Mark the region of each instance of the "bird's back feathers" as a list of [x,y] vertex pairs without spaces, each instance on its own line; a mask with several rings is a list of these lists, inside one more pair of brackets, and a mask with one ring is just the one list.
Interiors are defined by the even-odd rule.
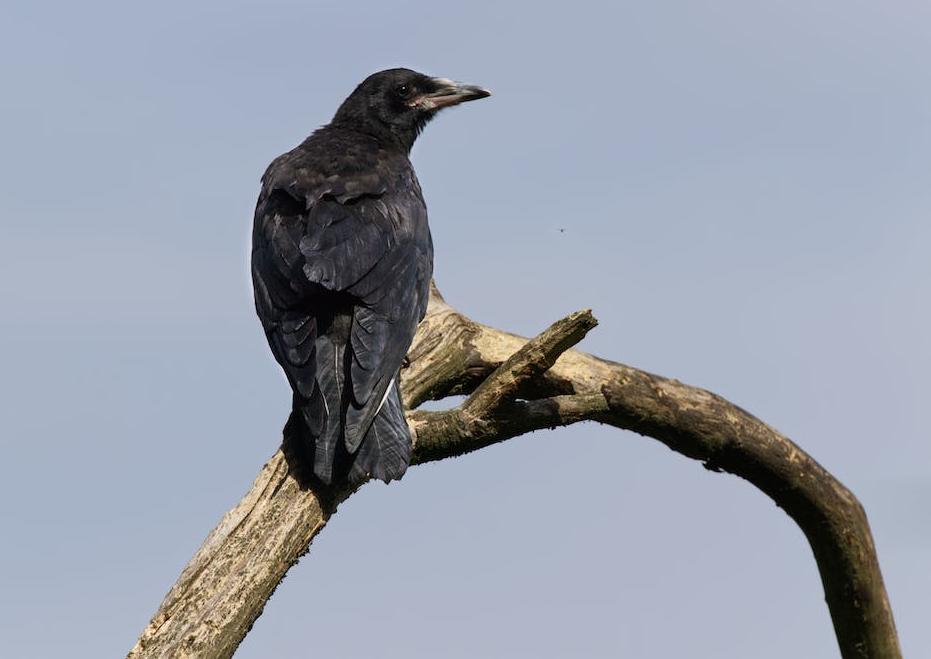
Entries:
[[425,310],[432,271],[432,248],[424,202],[413,170],[405,153],[385,149],[368,136],[341,129],[324,127],[292,151],[276,159],[266,172],[255,214],[252,267],[256,296],[256,307],[276,359],[281,364],[294,391],[294,412],[285,430],[292,432],[292,444],[301,446],[318,479],[330,484],[342,469],[355,483],[370,475],[387,481],[402,475],[410,459],[411,442],[397,388],[397,372]]

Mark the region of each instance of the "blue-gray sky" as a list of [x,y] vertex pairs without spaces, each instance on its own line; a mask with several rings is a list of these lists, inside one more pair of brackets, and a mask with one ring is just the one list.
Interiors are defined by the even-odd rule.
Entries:
[[[431,212],[438,281],[449,301],[478,320],[529,335],[578,307],[592,307],[602,324],[583,343],[586,350],[715,390],[787,433],[858,493],[870,517],[906,656],[918,657],[930,647],[931,449],[929,425],[931,350],[931,8],[926,1],[670,2],[532,3],[8,2],[0,11],[0,337],[0,445],[5,473],[0,481],[0,656],[22,658],[119,656],[127,651],[190,555],[275,449],[291,398],[254,318],[247,267],[248,239],[258,179],[268,161],[329,119],[341,99],[370,71],[401,65],[488,86],[495,96],[446,113],[429,127],[412,153]],[[432,657],[833,657],[837,651],[815,564],[801,533],[770,501],[737,478],[715,474],[645,438],[588,424],[522,438],[454,461],[413,469],[400,484],[368,486],[346,504],[275,594],[237,656]]]

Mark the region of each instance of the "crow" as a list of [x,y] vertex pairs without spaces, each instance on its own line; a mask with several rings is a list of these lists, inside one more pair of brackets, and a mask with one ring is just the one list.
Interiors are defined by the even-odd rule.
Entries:
[[410,149],[427,123],[443,108],[491,95],[486,89],[399,68],[378,72],[365,79],[340,106],[331,122],[312,133],[302,144],[275,159],[264,172],[254,217],[251,266],[256,310],[275,358],[283,369],[292,388],[292,412],[284,428],[283,447],[290,460],[301,460],[305,479],[329,485],[342,482],[357,484],[371,477],[387,482],[402,477],[410,461],[412,444],[398,389],[398,374],[418,324],[425,315],[433,266],[433,249],[422,192],[409,158]]

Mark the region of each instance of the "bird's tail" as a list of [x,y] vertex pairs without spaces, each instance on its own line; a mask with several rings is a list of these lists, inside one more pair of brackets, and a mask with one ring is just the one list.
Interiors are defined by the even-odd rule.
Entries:
[[347,479],[350,485],[356,485],[372,477],[388,482],[402,477],[409,463],[412,449],[411,435],[405,419],[396,381],[392,382],[385,396],[384,402],[355,452],[351,454],[347,449],[344,433],[345,411],[349,394],[344,374],[349,353],[345,344],[321,336],[316,339],[316,356],[317,362],[316,385],[311,396],[307,398],[295,393],[292,403],[292,411],[284,430],[282,447],[294,475],[302,483],[318,482],[327,485]]

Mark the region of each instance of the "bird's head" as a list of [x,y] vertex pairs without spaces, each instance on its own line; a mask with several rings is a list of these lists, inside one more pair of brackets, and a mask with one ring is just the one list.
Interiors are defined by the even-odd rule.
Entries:
[[371,134],[382,141],[389,142],[409,151],[420,132],[439,110],[468,101],[484,98],[490,95],[489,91],[477,86],[462,84],[443,78],[431,77],[408,69],[398,68],[378,72],[365,79],[341,105],[331,124]]

